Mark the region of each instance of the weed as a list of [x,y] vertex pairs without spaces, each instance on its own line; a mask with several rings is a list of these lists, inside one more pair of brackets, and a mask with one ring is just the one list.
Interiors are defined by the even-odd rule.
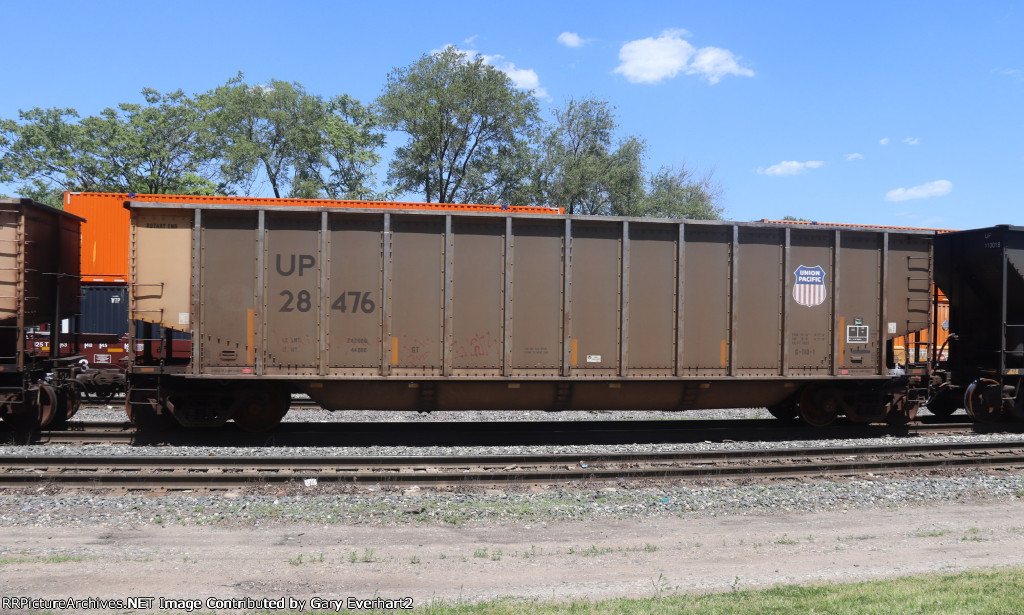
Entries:
[[986,540],[981,534],[981,529],[976,527],[971,527],[966,530],[966,534],[962,537],[961,541],[965,541],[982,542]]
[[914,533],[914,537],[940,537],[949,534],[951,530],[945,529],[941,530],[920,530]]
[[784,534],[783,537],[774,542],[775,544],[782,545],[794,545],[798,544],[798,540],[790,539],[787,534]]
[[669,591],[671,590],[671,585],[661,572],[656,580],[652,579],[654,597],[660,599]]

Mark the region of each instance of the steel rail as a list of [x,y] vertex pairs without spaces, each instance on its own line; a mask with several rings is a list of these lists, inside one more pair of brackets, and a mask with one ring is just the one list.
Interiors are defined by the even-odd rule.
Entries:
[[456,457],[300,457],[28,456],[0,456],[0,487],[11,487],[43,482],[72,486],[186,489],[203,488],[235,488],[267,483],[288,483],[314,478],[319,482],[446,485],[607,481],[758,477],[811,476],[964,467],[1024,468],[1024,444],[1017,442],[988,442],[980,443],[930,444],[693,452],[568,455],[479,455]]

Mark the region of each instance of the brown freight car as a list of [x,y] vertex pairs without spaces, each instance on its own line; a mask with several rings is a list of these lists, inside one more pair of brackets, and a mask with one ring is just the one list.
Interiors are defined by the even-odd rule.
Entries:
[[79,311],[80,289],[79,264],[79,235],[81,218],[27,199],[0,199],[0,417],[17,427],[35,428],[68,419],[78,409],[78,392],[72,380],[75,348],[70,335],[63,333],[62,321],[72,320]]
[[798,411],[812,424],[826,424],[842,413],[856,420],[904,420],[915,411],[913,378],[893,378],[890,340],[925,327],[931,312],[931,234],[926,232],[793,227],[754,223],[704,222],[491,213],[456,213],[132,202],[131,318],[192,334],[189,356],[174,356],[168,343],[138,339],[146,350],[135,355],[127,410],[135,422],[149,425],[172,417],[187,425],[217,425],[232,419],[249,429],[271,429],[285,412],[290,391],[305,392],[327,409],[459,410],[464,409],[688,409],[767,406],[780,417]]

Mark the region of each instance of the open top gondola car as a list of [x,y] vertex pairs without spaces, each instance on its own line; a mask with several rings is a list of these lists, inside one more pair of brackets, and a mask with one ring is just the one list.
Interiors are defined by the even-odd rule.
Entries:
[[1024,310],[1024,227],[1002,225],[993,227],[943,234],[935,237],[935,282],[950,300],[949,328],[952,335],[949,342],[948,360],[941,365],[934,377],[935,391],[928,407],[935,413],[947,414],[963,406],[974,419],[982,421],[996,420],[1006,414],[1024,419]]
[[782,417],[800,412],[807,421],[824,425],[840,415],[863,421],[908,419],[916,408],[914,375],[894,378],[891,339],[929,326],[931,302],[931,232],[789,227],[751,223],[668,221],[495,213],[459,213],[132,203],[131,318],[192,334],[188,356],[176,356],[166,339],[136,339],[127,410],[137,424],[219,425],[231,419],[250,429],[272,429],[286,410],[290,391],[305,392],[327,409],[645,409],[668,410],[766,406]]
[[80,299],[79,254],[79,237],[81,218],[27,199],[1,199],[0,204],[0,415],[7,422],[21,428],[33,428],[66,421],[78,409],[78,394],[73,379],[73,372],[77,358],[67,323],[78,314]]

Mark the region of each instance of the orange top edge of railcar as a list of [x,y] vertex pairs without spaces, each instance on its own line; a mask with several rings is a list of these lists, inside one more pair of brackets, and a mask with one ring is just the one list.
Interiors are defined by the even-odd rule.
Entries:
[[123,193],[64,192],[64,210],[88,220],[82,225],[81,262],[82,282],[88,284],[127,285],[129,254],[129,236],[130,212],[122,206],[126,201],[264,206],[275,205],[282,206],[343,208],[421,210],[475,212],[503,212],[545,214],[563,214],[565,209],[534,206],[508,206],[481,204],[459,204],[307,199],[285,199],[257,197]]

